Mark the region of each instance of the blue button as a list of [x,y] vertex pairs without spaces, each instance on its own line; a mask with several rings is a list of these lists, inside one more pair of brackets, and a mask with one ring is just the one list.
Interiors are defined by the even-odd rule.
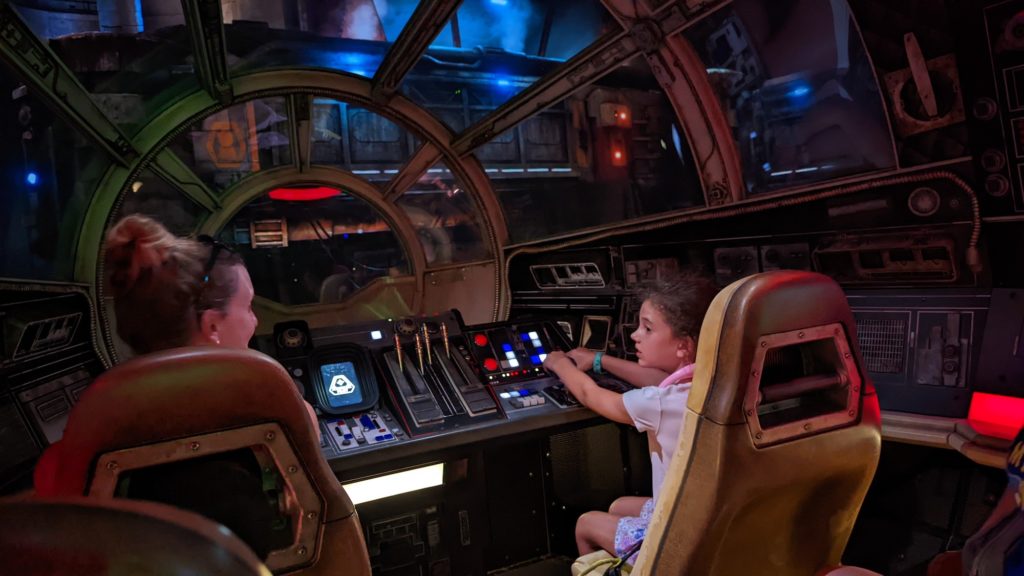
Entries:
[[502,345],[502,349],[507,352],[513,351],[513,347],[509,343],[505,343],[503,344]]
[[540,359],[539,355],[533,355],[535,356],[531,356],[531,361],[535,364],[541,364],[542,362]]
[[360,417],[360,423],[366,428],[370,429],[375,428],[372,421],[368,415],[365,414]]
[[521,394],[519,395],[524,397],[530,395],[531,392],[529,390],[523,389],[518,392]]
[[375,441],[382,441],[384,440],[384,436],[382,435],[378,435],[374,437]]
[[390,440],[394,439],[394,437],[391,433],[383,435],[384,440]]
[[344,433],[344,438],[347,439],[352,439],[353,437],[353,435],[351,434],[346,433],[345,435]]
[[531,339],[528,333],[522,333],[521,336],[524,341],[530,341]]

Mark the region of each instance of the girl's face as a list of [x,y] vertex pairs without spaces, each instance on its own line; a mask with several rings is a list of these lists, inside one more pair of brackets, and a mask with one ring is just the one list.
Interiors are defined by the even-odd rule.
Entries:
[[681,338],[674,336],[661,311],[648,300],[644,300],[639,315],[639,326],[630,336],[635,343],[638,357],[638,361],[640,365],[659,369],[668,372],[675,372],[684,362],[688,363],[694,361],[693,354],[695,348],[693,339],[688,336]]

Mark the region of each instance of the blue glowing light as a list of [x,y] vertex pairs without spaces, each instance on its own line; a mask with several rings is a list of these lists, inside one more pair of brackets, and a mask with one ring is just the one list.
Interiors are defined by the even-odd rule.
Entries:
[[369,75],[363,70],[356,69],[351,71],[353,74],[358,75],[365,77],[369,77]]
[[498,86],[501,86],[506,87],[511,85],[510,81],[506,79],[498,79],[496,82]]
[[802,97],[808,95],[810,92],[810,88],[806,86],[798,86],[789,92],[788,95],[792,97]]
[[772,166],[769,162],[765,162],[762,166],[762,168],[765,172],[769,172],[772,170]]
[[503,350],[507,352],[511,352],[513,349],[511,345],[507,343],[503,343],[502,348]]
[[749,137],[752,140],[756,139],[758,137],[758,133],[755,131],[751,131]]
[[26,182],[30,185],[35,186],[39,180],[38,175],[34,172],[28,172],[26,176]]
[[349,233],[343,233],[343,239],[348,239],[349,237]]
[[490,3],[497,6],[507,6],[508,4],[508,0],[490,0]]

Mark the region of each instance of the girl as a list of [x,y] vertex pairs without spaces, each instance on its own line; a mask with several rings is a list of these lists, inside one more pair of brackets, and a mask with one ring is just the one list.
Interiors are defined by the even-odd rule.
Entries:
[[[639,431],[647,433],[651,453],[653,494],[657,496],[678,441],[693,373],[698,334],[705,314],[718,289],[709,280],[692,274],[682,274],[656,282],[645,291],[637,330],[630,336],[636,344],[638,363],[631,362],[578,348],[568,353],[553,352],[545,359],[544,366],[556,374],[583,405],[616,422],[634,425]],[[581,516],[576,525],[576,541],[581,555],[603,549],[621,558],[643,539],[654,507],[654,498],[622,497],[613,502],[608,512],[591,511]],[[601,388],[578,366],[599,373],[608,372],[634,385],[637,389],[620,394]]]

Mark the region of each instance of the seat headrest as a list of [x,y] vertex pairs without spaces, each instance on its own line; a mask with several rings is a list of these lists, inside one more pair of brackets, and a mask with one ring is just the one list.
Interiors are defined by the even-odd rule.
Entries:
[[689,409],[721,424],[740,424],[744,422],[744,397],[747,386],[715,386],[714,382],[748,383],[752,365],[764,336],[836,325],[843,331],[836,337],[843,340],[860,365],[855,332],[855,322],[844,293],[835,281],[824,275],[801,271],[773,271],[754,275],[735,282],[721,291],[712,302],[701,329],[693,388],[688,399]]
[[173,349],[138,357],[117,366],[98,377],[86,390],[69,416],[62,440],[49,449],[59,454],[44,456],[38,468],[36,490],[52,490],[51,495],[82,495],[93,459],[103,453],[179,438],[270,422],[278,422],[289,437],[300,458],[308,464],[322,459],[316,432],[310,422],[306,406],[287,372],[272,358],[252,350],[236,350],[210,346]]

